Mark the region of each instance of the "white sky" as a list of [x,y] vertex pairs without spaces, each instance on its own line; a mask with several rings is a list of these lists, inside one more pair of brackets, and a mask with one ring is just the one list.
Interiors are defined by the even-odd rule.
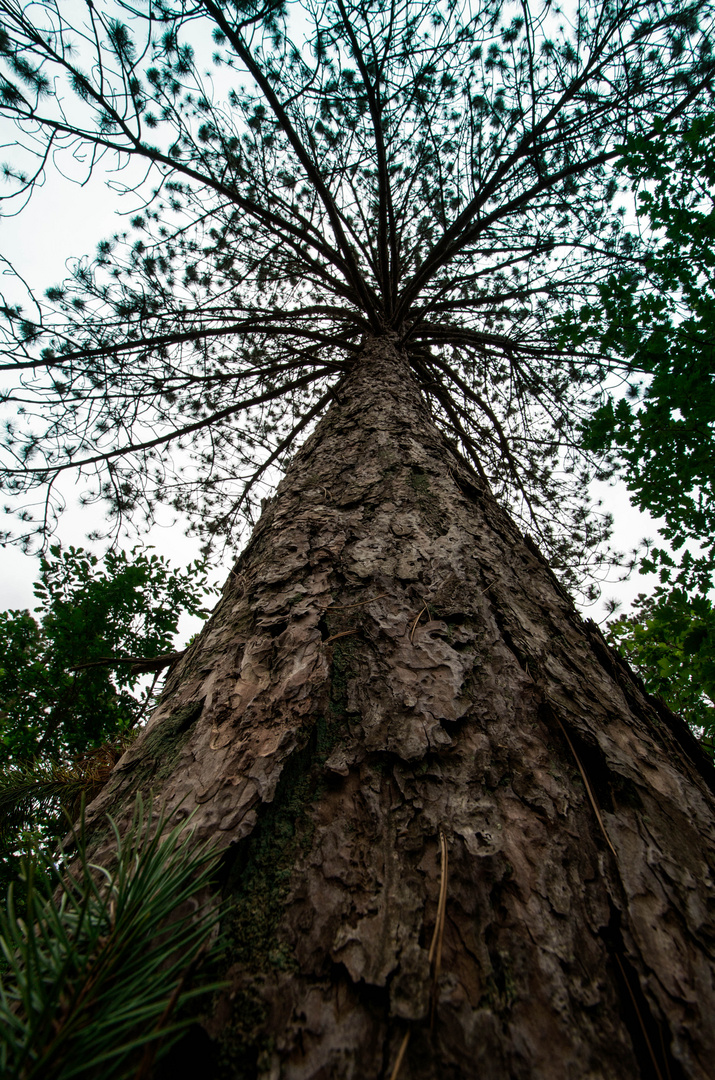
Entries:
[[[52,169],[44,186],[34,192],[29,206],[17,218],[0,218],[0,251],[39,295],[65,277],[67,261],[93,253],[99,240],[122,228],[122,217],[132,213],[136,204],[131,194],[121,198],[106,186],[107,174],[96,174],[83,187]],[[612,487],[598,484],[593,497],[603,499],[604,508],[612,512],[615,520],[613,543],[616,549],[627,551],[637,546],[644,536],[657,537],[657,526],[651,519],[631,507],[625,483]],[[0,609],[35,607],[32,585],[37,573],[37,560],[11,547],[0,548]],[[80,507],[77,502],[77,491],[68,486],[64,492],[68,504],[58,531],[58,539],[65,545],[92,547],[99,554],[103,550],[101,544],[88,544],[87,535],[103,521],[101,507]],[[185,565],[199,556],[199,541],[184,536],[182,527],[167,514],[167,519],[144,539],[176,566]],[[602,599],[584,612],[598,622],[604,618],[604,600],[614,596],[626,607],[637,594],[652,587],[653,581],[636,574],[627,582],[602,585]],[[216,579],[221,583],[229,569],[228,560],[225,568],[216,570]],[[182,633],[191,634],[196,627],[182,624]],[[0,511],[0,528],[4,521],[11,526]],[[123,545],[128,548],[137,541],[130,539]],[[78,178],[84,178],[78,165]]]
[[[54,171],[44,186],[33,193],[31,204],[16,218],[0,218],[0,253],[8,259],[38,295],[67,276],[66,264],[74,258],[93,253],[99,240],[122,228],[122,217],[116,212],[132,212],[132,196],[121,198],[106,186],[106,176],[95,175],[83,188]],[[23,554],[17,547],[0,548],[0,610],[11,608],[34,608],[36,603],[32,590],[37,574],[37,559]],[[62,516],[57,536],[64,546],[83,546],[102,554],[107,545],[87,542],[87,534],[104,524],[102,505],[80,507],[78,500],[79,490],[68,484],[63,488],[68,508]],[[198,539],[185,537],[183,524],[177,525],[168,511],[165,520],[142,539],[176,566],[185,566],[200,556]],[[181,632],[188,636],[197,629],[198,621],[190,621],[181,624]],[[221,584],[229,569],[229,565],[210,575]],[[0,523],[12,529],[17,523],[0,512]],[[137,541],[137,537],[130,537],[121,545],[128,549]]]

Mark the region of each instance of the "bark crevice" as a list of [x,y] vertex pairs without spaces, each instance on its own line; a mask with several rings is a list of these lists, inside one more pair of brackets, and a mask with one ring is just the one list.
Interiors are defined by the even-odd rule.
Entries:
[[638,974],[628,958],[620,924],[621,920],[620,912],[612,905],[610,922],[602,933],[608,949],[614,979],[620,990],[621,1009],[630,1034],[635,1056],[638,1062],[643,1080],[688,1080],[679,1063],[670,1052],[663,1023],[654,1016],[647,1000],[641,990]]

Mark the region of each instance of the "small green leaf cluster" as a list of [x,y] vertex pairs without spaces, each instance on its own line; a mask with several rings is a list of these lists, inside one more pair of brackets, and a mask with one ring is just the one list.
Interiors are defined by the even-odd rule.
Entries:
[[212,590],[206,584],[206,566],[198,561],[183,570],[172,569],[166,559],[138,546],[129,553],[111,550],[102,559],[80,548],[54,546],[40,562],[40,576],[34,591],[40,603],[37,619],[25,611],[0,611],[0,889],[16,878],[21,853],[48,851],[66,828],[66,816],[76,817],[82,798],[90,799],[101,789],[153,699],[152,688],[143,688],[130,663],[111,663],[119,658],[153,659],[171,651],[182,613],[205,617],[202,602]]
[[618,648],[639,673],[648,691],[661,697],[672,710],[682,716],[700,738],[703,746],[712,754],[715,749],[715,611],[709,599],[702,596],[691,597],[682,589],[667,590],[661,587],[651,596],[640,595],[633,612],[610,623],[606,635],[611,644]]
[[659,123],[654,138],[634,138],[625,145],[620,168],[629,176],[637,194],[638,212],[651,231],[651,247],[637,272],[630,267],[610,275],[599,287],[600,302],[583,306],[559,322],[562,342],[580,346],[596,343],[603,352],[626,359],[632,373],[625,386],[607,395],[583,427],[585,448],[615,453],[636,505],[665,522],[661,533],[675,553],[689,545],[699,545],[699,553],[687,555],[678,564],[663,546],[651,549],[645,570],[660,570],[661,581],[706,594],[712,586],[715,567],[715,502],[713,498],[715,442],[715,113],[709,112],[681,125]]
[[172,569],[165,558],[138,546],[129,553],[111,550],[102,559],[81,548],[53,546],[40,563],[40,575],[34,591],[39,603],[37,620],[25,610],[0,612],[0,753],[5,763],[17,763],[40,756],[63,762],[132,730],[144,708],[147,695],[135,692],[140,676],[131,672],[131,665],[107,666],[108,659],[126,657],[152,659],[170,651],[182,613],[204,617],[203,603],[208,593],[205,564],[197,562],[182,570]]
[[109,1080],[148,1075],[154,1060],[165,1054],[191,1019],[182,1007],[217,987],[195,982],[194,972],[208,948],[219,918],[217,908],[193,900],[208,886],[218,857],[206,848],[196,850],[191,834],[178,827],[164,835],[165,817],[154,823],[138,799],[130,827],[125,833],[109,818],[116,844],[116,859],[109,869],[91,864],[82,831],[75,838],[78,853],[71,862],[27,864],[24,910],[20,911],[10,889],[6,910],[0,910],[0,948],[4,962],[0,982],[0,1074],[7,1080],[67,1080],[71,1077],[97,1077]]

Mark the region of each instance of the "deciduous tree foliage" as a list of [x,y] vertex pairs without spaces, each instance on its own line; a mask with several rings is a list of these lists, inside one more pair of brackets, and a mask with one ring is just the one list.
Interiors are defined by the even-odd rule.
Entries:
[[599,285],[599,301],[582,305],[559,321],[563,339],[578,345],[590,340],[633,365],[622,393],[608,396],[586,424],[587,444],[594,448],[615,447],[620,466],[637,505],[665,522],[663,535],[672,548],[653,547],[644,563],[644,571],[660,569],[661,581],[675,584],[674,608],[682,607],[682,589],[707,594],[713,583],[715,517],[713,507],[715,399],[713,395],[715,323],[715,116],[710,112],[678,124],[658,125],[653,138],[631,137],[619,166],[631,179],[637,195],[638,213],[651,231],[649,247],[643,254],[640,268],[620,267]]
[[693,728],[703,734],[705,744],[713,753],[715,728],[715,614],[708,598],[700,596],[693,597],[680,588],[668,590],[660,589],[650,596],[640,595],[632,612],[611,622],[608,628],[608,640],[616,645],[642,677],[647,688],[651,693],[660,695],[670,707],[684,717]]
[[102,559],[80,548],[61,549],[57,544],[42,558],[35,593],[39,603],[34,616],[27,611],[0,612],[0,891],[17,875],[22,851],[51,848],[67,830],[67,814],[76,814],[82,802],[99,790],[154,701],[154,685],[142,687],[136,661],[154,661],[173,653],[180,615],[207,615],[201,605],[209,592],[204,566],[198,561],[182,571],[172,569],[164,557],[137,547],[131,553],[108,551]]
[[612,361],[596,349],[560,349],[547,334],[551,318],[639,254],[621,228],[614,165],[626,141],[699,114],[713,75],[710,4],[583,3],[567,16],[548,7],[336,1],[292,7],[209,1],[86,7],[71,31],[63,6],[3,1],[4,112],[22,138],[26,159],[8,167],[9,196],[22,202],[57,153],[106,157],[147,169],[134,222],[34,308],[7,298],[8,366],[16,376],[5,483],[18,496],[42,487],[47,508],[64,473],[77,470],[117,516],[152,511],[157,497],[198,515],[209,538],[230,535],[271,465],[292,462],[229,577],[214,616],[171,674],[157,711],[87,812],[96,863],[112,863],[117,844],[103,829],[105,810],[128,821],[136,792],[151,794],[175,822],[194,808],[195,836],[221,845],[227,989],[173,1057],[217,1077],[565,1077],[707,1077],[714,1056],[712,968],[713,768],[685,726],[652,698],[577,612],[536,546],[494,501],[489,482],[546,546],[557,568],[584,563],[603,529],[589,516],[576,434]]
[[713,507],[715,399],[712,392],[715,369],[714,272],[715,116],[710,112],[686,122],[661,127],[651,139],[630,138],[619,166],[632,180],[639,214],[649,228],[649,247],[643,252],[641,268],[620,268],[599,285],[599,303],[576,304],[576,309],[557,321],[563,340],[579,345],[589,340],[633,363],[634,370],[616,392],[606,396],[584,428],[590,447],[616,449],[620,469],[637,505],[665,522],[661,532],[669,547],[652,545],[641,563],[642,572],[659,571],[661,583],[651,597],[640,596],[632,613],[611,623],[607,634],[640,673],[649,691],[659,694],[712,744],[712,606],[707,594],[713,586]]
[[135,693],[140,676],[126,660],[154,659],[172,651],[181,614],[201,615],[207,592],[205,568],[198,563],[180,571],[171,568],[164,557],[138,548],[131,553],[109,551],[102,559],[80,548],[53,546],[40,563],[40,575],[35,587],[39,620],[26,611],[7,611],[0,614],[0,744],[4,764],[26,762],[41,757],[62,763],[131,730],[145,709],[144,694]]

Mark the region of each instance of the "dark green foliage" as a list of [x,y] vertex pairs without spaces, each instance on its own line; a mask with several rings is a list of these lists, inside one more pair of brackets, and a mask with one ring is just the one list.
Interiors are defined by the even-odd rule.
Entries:
[[712,754],[715,750],[715,612],[710,601],[702,596],[690,598],[684,590],[676,588],[667,591],[661,588],[653,595],[639,597],[632,613],[610,623],[606,632],[608,640],[622,652],[640,675],[648,691],[661,697],[670,708],[685,719]]
[[112,769],[132,739],[125,737],[86,752],[68,764],[49,759],[39,759],[19,764],[4,763],[0,768],[0,897],[11,882],[18,883],[23,858],[36,856],[44,860],[50,856],[59,838],[67,832],[67,819],[76,820],[82,803],[90,801],[108,780]]
[[133,821],[123,834],[110,819],[116,842],[116,860],[110,868],[100,870],[89,862],[81,832],[76,838],[77,851],[71,862],[29,864],[26,869],[25,902],[20,910],[9,891],[6,910],[0,910],[0,946],[4,963],[0,983],[0,1073],[5,1080],[65,1080],[100,1076],[109,1080],[136,1077],[138,1067],[165,1053],[191,1019],[180,1019],[182,1006],[217,987],[199,983],[192,977],[218,922],[218,910],[209,904],[190,902],[209,885],[217,859],[207,848],[196,852],[189,833],[178,828],[163,836],[165,818],[153,822],[138,800]]
[[[714,74],[712,0],[584,0],[577,9],[462,2],[342,0],[300,5],[172,0],[63,4],[0,0],[0,110],[18,147],[6,172],[8,205],[20,206],[44,175],[46,158],[137,163],[149,176],[138,188],[139,213],[43,300],[4,304],[10,410],[2,482],[21,507],[21,543],[54,526],[53,481],[69,470],[82,474],[90,498],[105,498],[113,517],[152,516],[159,500],[190,514],[208,542],[233,537],[256,506],[270,466],[281,465],[339,388],[367,333],[392,333],[403,343],[435,416],[572,583],[579,582],[608,530],[608,517],[590,507],[589,478],[608,473],[609,460],[582,445],[579,434],[610,371],[623,378],[630,363],[594,348],[564,349],[548,336],[552,320],[616,273],[640,271],[644,247],[625,232],[616,196],[623,177],[613,168],[628,137],[648,146],[660,127],[695,118]],[[37,519],[27,501],[37,488],[49,494]]]
[[171,651],[181,613],[204,616],[203,605],[207,594],[205,566],[197,562],[184,570],[172,569],[166,559],[139,547],[130,552],[109,552],[101,559],[80,548],[62,549],[56,545],[40,563],[40,576],[34,590],[40,605],[37,620],[26,611],[0,612],[0,754],[5,765],[39,757],[61,763],[131,731],[145,708],[147,692],[136,694],[140,676],[132,673],[131,664],[104,664],[111,658],[154,658]]
[[[644,563],[644,570],[660,570],[661,580],[704,593],[712,587],[715,568],[715,225],[715,114],[707,113],[682,124],[658,123],[653,137],[629,140],[620,168],[629,177],[637,194],[638,213],[652,231],[650,248],[638,268],[626,268],[609,276],[599,287],[599,302],[583,306],[560,324],[564,338],[580,345],[591,342],[628,363],[627,383],[606,397],[584,427],[586,447],[613,451],[637,505],[665,523],[661,533],[675,552],[682,551],[680,563],[663,547],[652,548]],[[673,594],[674,609],[681,608],[677,593]]]
[[649,246],[639,266],[613,273],[598,287],[598,301],[581,306],[557,323],[561,339],[579,347],[590,344],[627,362],[624,382],[604,398],[583,428],[585,446],[613,453],[637,506],[665,522],[660,531],[668,546],[651,546],[641,564],[642,572],[659,571],[661,584],[650,597],[640,595],[632,613],[610,623],[606,634],[640,673],[648,690],[658,695],[688,722],[712,752],[715,729],[715,617],[710,599],[715,563],[715,113],[706,112],[682,123],[658,123],[651,138],[630,138],[618,168],[629,177],[636,194],[638,214],[649,227]]
[[166,559],[139,547],[130,552],[109,552],[101,559],[82,549],[53,547],[40,562],[40,578],[34,589],[40,604],[37,620],[26,611],[0,612],[0,892],[16,877],[22,852],[49,852],[67,827],[66,817],[76,818],[82,798],[89,800],[101,789],[152,701],[151,688],[143,688],[130,663],[105,663],[112,658],[154,658],[171,651],[181,614],[205,616],[202,604],[209,592],[204,565],[198,562],[182,570],[172,569]]

